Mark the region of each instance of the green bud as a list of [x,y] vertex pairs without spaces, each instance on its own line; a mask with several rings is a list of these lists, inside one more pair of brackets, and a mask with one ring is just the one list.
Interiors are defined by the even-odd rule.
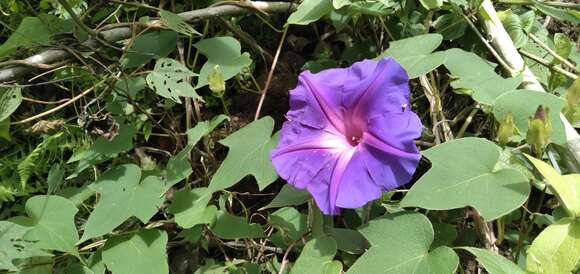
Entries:
[[544,108],[541,104],[536,111],[534,118],[529,118],[528,125],[528,130],[526,138],[526,142],[530,145],[537,156],[541,156],[545,147],[546,147],[550,140],[550,136],[552,132],[552,128],[551,123],[549,117],[549,108],[544,109]]
[[501,122],[497,132],[497,137],[499,144],[503,146],[508,143],[513,135],[517,132],[517,128],[514,122],[513,116],[511,112],[508,112],[507,114]]
[[216,65],[213,69],[208,76],[208,81],[210,90],[215,93],[218,97],[222,97],[225,91],[225,82],[223,76],[219,67],[219,65]]

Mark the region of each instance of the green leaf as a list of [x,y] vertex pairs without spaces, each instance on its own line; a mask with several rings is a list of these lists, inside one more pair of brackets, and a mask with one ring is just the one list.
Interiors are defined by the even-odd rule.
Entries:
[[574,24],[580,24],[580,18],[579,18],[571,12],[565,9],[556,8],[548,5],[536,0],[532,0],[532,3],[533,1],[535,7],[543,13],[552,17],[558,20],[562,20],[567,21]]
[[144,230],[144,229],[135,234],[124,236],[119,236],[109,239],[106,243],[102,255],[103,260],[107,267],[112,273],[119,274],[169,274],[167,259],[166,248],[168,237],[166,232],[158,230]]
[[264,229],[260,225],[256,224],[249,224],[245,218],[232,215],[221,210],[218,214],[216,221],[213,227],[211,227],[211,231],[217,236],[222,239],[231,239],[231,240],[243,238],[263,238],[267,236],[264,233]]
[[371,248],[358,259],[349,269],[348,274],[387,273],[454,273],[459,263],[458,257],[451,248],[443,246],[430,250],[434,235],[433,229],[428,219],[423,214],[412,212],[399,212],[381,217],[373,220],[359,231],[371,243]]
[[125,57],[121,61],[122,67],[129,69],[137,67],[147,63],[153,59],[165,57],[175,49],[177,44],[177,35],[174,31],[164,30],[151,30],[137,37],[130,46]]
[[333,9],[333,4],[331,0],[304,0],[298,7],[289,17],[286,24],[289,25],[293,24],[298,25],[307,25],[318,20],[322,17],[330,13]]
[[329,235],[333,237],[336,241],[338,249],[345,252],[352,254],[361,254],[369,247],[366,240],[359,231],[350,229],[340,228],[336,228],[332,227],[328,232]]
[[493,274],[524,274],[525,272],[515,264],[511,261],[500,255],[490,250],[478,248],[470,247],[460,247],[463,249],[471,253],[475,256],[477,261],[486,269],[488,273]]
[[61,166],[60,163],[55,163],[51,168],[48,175],[47,182],[48,188],[47,193],[50,195],[54,193],[60,186],[63,182],[65,171]]
[[11,54],[21,47],[26,48],[50,44],[50,37],[51,33],[46,24],[36,17],[25,17],[18,27],[10,37],[0,45],[0,58],[7,56]]
[[419,1],[423,6],[425,9],[429,10],[439,8],[443,5],[443,0],[419,0]]
[[160,17],[160,21],[167,27],[179,33],[189,36],[197,35],[201,36],[202,34],[198,32],[181,17],[178,15],[168,11],[163,10],[159,12]]
[[536,237],[527,251],[526,264],[527,271],[531,273],[571,273],[577,268],[580,261],[580,223],[579,219],[563,218],[555,224],[549,226],[545,229]]
[[36,242],[33,246],[36,248],[60,251],[75,255],[78,254],[75,244],[78,240],[78,233],[74,221],[74,217],[78,210],[72,202],[65,198],[58,196],[38,195],[27,200],[25,208],[27,213],[30,218],[27,224],[33,227],[26,233],[24,239],[28,241]]
[[532,10],[530,10],[520,15],[520,20],[522,28],[525,32],[530,32],[534,24],[536,18],[535,17],[535,12]]
[[560,175],[555,169],[546,163],[540,160],[525,154],[527,158],[545,179],[547,181],[547,185],[553,193],[555,193],[561,203],[571,217],[576,217],[580,216],[580,179],[579,181],[580,174],[572,174],[564,176]]
[[92,165],[97,164],[111,158],[115,157],[120,153],[133,148],[133,137],[135,136],[136,132],[134,128],[123,123],[119,123],[119,133],[111,142],[100,135],[91,147],[85,150],[81,150],[80,152],[75,152],[67,162],[68,163],[79,162],[74,174],[70,175],[67,179],[75,177],[81,172]]
[[523,46],[527,43],[528,38],[523,29],[521,18],[516,14],[515,14],[510,10],[505,10],[507,11],[498,12],[499,17],[501,20],[502,24],[508,33],[516,48],[519,48]]
[[101,194],[100,199],[91,213],[85,225],[85,230],[80,242],[99,236],[104,235],[112,231],[131,216],[135,216],[144,223],[147,223],[152,216],[157,212],[164,200],[163,194],[165,191],[164,186],[158,177],[152,176],[147,177],[140,182],[141,175],[141,171],[138,166],[131,164],[127,164],[114,167],[102,174],[96,182],[88,187]]
[[188,177],[193,171],[188,158],[190,153],[193,148],[199,141],[202,137],[210,133],[225,120],[229,120],[229,117],[225,115],[218,115],[211,120],[210,122],[206,121],[199,122],[194,128],[189,129],[186,133],[188,137],[188,145],[176,155],[170,158],[167,164],[165,173],[166,181],[165,186],[166,190]]
[[435,210],[444,210],[471,206],[478,210],[482,217],[488,221],[498,218],[516,209],[526,201],[530,192],[530,187],[527,178],[515,169],[499,164],[500,152],[499,147],[486,139],[478,138],[463,138],[447,142],[434,147],[423,152],[423,155],[431,161],[432,165],[431,169],[416,182],[401,202],[401,206],[408,207],[412,206]]
[[418,77],[429,72],[438,67],[446,61],[446,54],[442,52],[432,52],[442,43],[443,36],[439,34],[425,34],[409,38],[391,42],[389,48],[381,54],[378,58],[391,57],[401,64],[411,79]]
[[287,206],[291,206],[300,205],[305,203],[310,199],[310,194],[305,190],[298,189],[289,184],[285,184],[275,198],[267,205],[259,209],[262,210],[270,208],[275,208]]
[[271,117],[265,117],[253,122],[220,141],[220,143],[226,146],[230,149],[226,158],[222,163],[214,175],[208,188],[213,192],[231,187],[247,175],[254,175],[261,191],[277,179],[277,175],[270,160],[270,152],[277,144],[277,135],[271,137],[272,131],[275,123]]
[[19,269],[13,263],[14,260],[19,259],[23,259],[38,256],[51,256],[49,254],[37,249],[32,248],[33,242],[27,241],[23,239],[25,235],[32,227],[21,225],[7,221],[0,221],[0,246],[2,247],[0,250],[0,270],[16,271]]
[[248,53],[241,54],[241,45],[237,40],[231,37],[214,37],[212,38],[204,39],[193,45],[208,59],[199,72],[198,81],[195,89],[208,85],[208,77],[217,64],[222,72],[222,74],[224,81],[231,79],[252,63],[250,56]]
[[9,142],[11,141],[10,130],[10,118],[7,118],[3,120],[0,120],[0,140],[3,140]]
[[[554,51],[560,56],[565,59],[568,59],[572,50],[573,45],[569,37],[566,35],[562,33],[557,33],[555,34],[554,35]],[[558,59],[554,58],[552,62],[552,63],[557,64],[561,63]]]
[[172,100],[177,103],[181,103],[180,96],[183,97],[202,98],[199,96],[191,85],[188,79],[196,74],[190,71],[187,67],[173,59],[165,58],[159,58],[157,61],[153,71],[147,75],[146,80],[149,87],[155,91],[158,95]]
[[299,211],[292,207],[285,207],[277,210],[273,212],[269,215],[269,220],[271,225],[276,228],[282,233],[279,234],[285,236],[292,241],[297,241],[306,233],[307,229],[307,219],[306,215],[300,213]]
[[342,272],[342,262],[333,260],[333,259],[337,251],[337,245],[335,240],[329,236],[323,236],[316,238],[314,238],[307,242],[297,260],[291,270],[289,274],[331,274],[335,273],[338,274]]
[[463,36],[468,25],[463,18],[459,14],[455,13],[449,13],[438,17],[433,23],[433,25],[438,33],[442,35],[444,40],[454,40],[459,38]]
[[521,76],[505,79],[495,73],[494,68],[495,66],[473,53],[456,48],[454,48],[446,51],[447,58],[445,65],[451,73],[456,79],[451,84],[455,92],[470,94],[476,102],[486,105],[493,105],[497,97],[504,93],[515,89],[520,84],[522,80]]
[[212,192],[208,191],[208,189],[204,187],[200,188],[196,188],[188,190],[186,189],[175,193],[172,203],[168,209],[169,213],[174,214],[176,223],[183,228],[190,228],[198,224],[210,224],[215,218],[217,210],[215,206],[206,207],[212,196]]
[[511,111],[516,125],[522,137],[526,136],[528,129],[528,119],[534,115],[539,105],[543,106],[550,109],[550,120],[552,127],[552,132],[551,139],[554,143],[561,144],[565,144],[566,140],[565,129],[559,114],[563,109],[565,102],[560,98],[548,93],[529,90],[516,90],[506,92],[497,98],[493,106],[493,114],[500,122]]
[[433,242],[431,246],[432,249],[441,246],[453,246],[453,242],[457,239],[457,231],[454,225],[446,223],[439,223],[435,222],[437,223],[432,223],[433,228],[435,237]]
[[22,101],[21,88],[17,87],[9,88],[0,87],[0,121],[4,120],[10,117],[10,116],[18,107]]

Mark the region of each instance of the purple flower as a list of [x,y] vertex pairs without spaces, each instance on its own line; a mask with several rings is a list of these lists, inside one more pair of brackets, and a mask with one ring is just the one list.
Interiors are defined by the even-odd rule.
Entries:
[[354,64],[348,68],[328,69],[315,74],[307,71],[301,73],[297,87],[290,91],[290,109],[282,129],[279,144],[271,153],[273,164],[279,175],[295,187],[308,190],[323,213],[328,214],[338,214],[341,208],[357,208],[381,196],[381,192],[393,189],[409,182],[417,166],[421,156],[414,142],[420,135],[422,127],[420,120],[415,113],[410,110],[408,76],[404,69],[391,58],[378,61],[366,60]]

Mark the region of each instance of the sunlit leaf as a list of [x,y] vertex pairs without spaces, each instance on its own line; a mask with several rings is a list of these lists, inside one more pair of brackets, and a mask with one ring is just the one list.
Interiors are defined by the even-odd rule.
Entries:
[[579,219],[565,218],[559,221],[555,224],[549,226],[545,229],[536,237],[527,251],[526,264],[527,271],[531,273],[571,273],[577,268],[580,261],[580,223]]
[[[313,22],[330,13],[333,8],[333,4],[331,0],[304,0],[293,13],[289,17],[286,24],[307,25]],[[343,6],[339,2],[338,5]]]
[[412,212],[402,212],[393,214],[389,214],[373,220],[366,226],[359,230],[372,246],[348,270],[347,274],[388,273],[454,273],[459,263],[459,258],[451,248],[443,246],[431,250],[430,247],[433,241],[434,233],[430,222],[423,214]]
[[404,68],[411,79],[427,73],[438,67],[446,61],[446,54],[443,52],[432,52],[441,44],[443,37],[439,34],[425,34],[409,38],[391,42],[388,49],[381,54],[378,58],[387,57],[392,57]]
[[498,164],[500,155],[499,147],[486,139],[478,138],[463,138],[444,143],[424,151],[423,155],[431,161],[432,165],[431,169],[416,182],[400,204],[405,207],[418,207],[436,210],[444,210],[471,206],[478,210],[482,217],[487,220],[496,219],[514,210],[520,206],[527,200],[530,190],[528,179],[517,170]]
[[207,57],[207,62],[202,67],[199,73],[197,84],[195,88],[199,88],[208,85],[208,77],[217,64],[222,72],[223,79],[226,81],[232,78],[241,72],[246,67],[250,66],[252,62],[249,53],[241,53],[241,45],[237,40],[231,37],[214,37],[212,38],[204,39],[193,45],[200,51],[200,53]]
[[107,240],[102,253],[103,260],[107,267],[112,273],[119,274],[169,274],[167,259],[166,246],[168,239],[166,232],[159,230],[140,230],[138,233],[115,237]]

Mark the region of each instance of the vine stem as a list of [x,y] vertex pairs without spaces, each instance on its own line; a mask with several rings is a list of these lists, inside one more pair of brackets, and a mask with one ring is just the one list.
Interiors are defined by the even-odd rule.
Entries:
[[540,57],[533,54],[524,50],[520,49],[519,52],[524,56],[531,59],[536,62],[548,68],[553,71],[557,72],[573,80],[577,79],[579,77],[578,76],[570,72],[565,70],[560,67],[545,60]]
[[261,95],[256,111],[255,115],[254,120],[257,120],[259,118],[262,107],[268,90],[270,86],[271,82],[281,51],[282,47],[284,43],[287,32],[289,27],[287,26],[286,26],[283,32],[276,52],[269,72],[264,88],[262,91]]
[[529,37],[537,44],[556,59],[562,63],[567,66],[575,72],[578,72],[573,64],[571,63],[566,59],[558,54],[554,51],[548,46],[544,43],[536,36],[532,33],[526,32],[527,36]]

